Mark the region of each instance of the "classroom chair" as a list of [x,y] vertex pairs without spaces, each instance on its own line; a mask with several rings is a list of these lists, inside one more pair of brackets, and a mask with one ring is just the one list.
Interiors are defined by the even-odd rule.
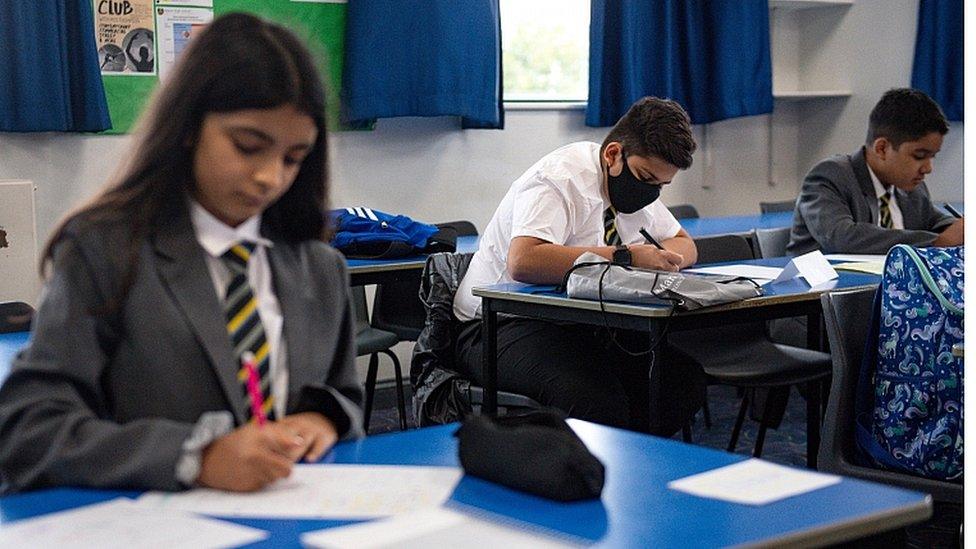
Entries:
[[854,404],[860,370],[869,328],[875,289],[866,289],[841,291],[827,293],[821,296],[821,301],[832,358],[832,381],[823,429],[824,437],[819,452],[818,470],[930,493],[936,502],[961,504],[963,500],[963,484],[934,480],[903,473],[859,465],[856,456]]
[[0,303],[0,333],[10,333],[15,332],[28,331],[34,314],[34,309],[29,304],[18,301],[6,301]]
[[[806,317],[771,319],[767,324],[770,337],[773,342],[801,347],[806,345],[807,337],[807,321]],[[771,229],[758,229],[754,231],[753,239],[757,246],[759,255],[763,258],[782,257],[786,255],[786,250],[790,237],[790,227]]]
[[774,201],[766,202],[762,201],[759,203],[761,214],[784,212],[792,212],[795,208],[795,198],[794,200],[782,201]]
[[351,288],[356,319],[356,334],[357,356],[370,356],[365,385],[364,420],[364,431],[368,433],[370,419],[374,397],[379,361],[379,355],[383,354],[390,358],[394,366],[396,397],[399,420],[401,430],[406,430],[407,422],[405,401],[403,393],[404,389],[400,362],[392,349],[400,340],[395,333],[375,328],[369,324],[369,320],[365,290],[364,286],[355,286]]
[[782,257],[786,256],[786,249],[790,239],[791,227],[783,227],[772,229],[756,229],[753,237],[758,247],[758,253],[760,257],[765,258]]
[[[709,384],[722,384],[744,389],[739,410],[727,450],[735,451],[753,393],[759,388],[787,394],[791,386],[805,386],[807,394],[807,461],[810,468],[815,466],[820,436],[820,384],[830,373],[830,355],[819,351],[775,343],[769,340],[763,321],[712,328],[678,332],[670,335],[668,339],[671,345],[693,358],[702,366]],[[724,235],[695,239],[699,255],[699,263],[707,263],[753,259],[754,253],[748,239],[741,235]],[[761,456],[766,432],[772,422],[775,402],[783,400],[766,395],[753,454],[756,458]]]
[[679,205],[668,206],[668,209],[676,219],[686,219],[699,218],[699,214],[696,208],[690,204],[677,204]]
[[[374,297],[370,325],[375,328],[396,334],[400,341],[416,341],[424,325],[426,312],[418,294],[420,286],[420,272],[396,282],[377,285]],[[458,237],[478,235],[478,230],[471,221],[462,220],[436,224],[441,228],[453,228]]]
[[[456,338],[461,323],[453,314],[453,299],[458,285],[466,272],[473,254],[469,253],[436,253],[427,258],[421,281],[421,293],[426,314],[425,325],[417,341],[411,363],[410,376],[418,425],[423,426],[460,420],[468,412],[479,412],[484,400],[484,390],[453,369]],[[531,397],[505,391],[497,391],[498,415],[542,407]]]

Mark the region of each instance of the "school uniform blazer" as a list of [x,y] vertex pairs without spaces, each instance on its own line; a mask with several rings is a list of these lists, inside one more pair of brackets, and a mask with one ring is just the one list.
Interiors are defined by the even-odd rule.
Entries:
[[[125,226],[72,223],[55,249],[53,274],[45,287],[33,329],[32,342],[14,361],[12,372],[0,390],[0,489],[5,492],[54,485],[180,490],[174,474],[181,447],[203,412],[229,410],[238,425],[245,422],[248,403],[236,375],[238,367],[225,326],[225,317],[205,263],[205,253],[197,241],[185,208],[162,230],[142,241],[138,250],[138,269],[121,306],[107,315],[90,312],[109,305],[125,284]],[[274,239],[269,255],[275,291],[282,310],[289,382],[287,412],[318,411],[332,420],[343,438],[362,436],[362,390],[355,373],[354,321],[345,263],[337,252],[320,241],[293,244]]]
[[935,208],[924,183],[911,192],[895,189],[896,200],[903,217],[905,229],[887,229],[877,225],[879,217],[878,201],[862,148],[852,155],[836,155],[821,162],[811,169],[804,180],[795,210],[790,241],[787,248],[788,255],[795,256],[819,249],[826,253],[886,254],[891,247],[898,244],[909,244],[922,247],[931,245],[941,231],[954,222],[952,217]]

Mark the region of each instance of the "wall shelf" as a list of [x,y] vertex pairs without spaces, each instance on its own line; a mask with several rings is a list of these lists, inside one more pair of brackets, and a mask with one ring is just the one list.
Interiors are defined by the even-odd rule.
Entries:
[[842,7],[853,5],[853,0],[769,0],[769,8],[788,10],[800,10],[820,8]]
[[774,90],[773,95],[774,99],[780,101],[801,101],[817,99],[842,98],[849,97],[853,94],[850,90]]

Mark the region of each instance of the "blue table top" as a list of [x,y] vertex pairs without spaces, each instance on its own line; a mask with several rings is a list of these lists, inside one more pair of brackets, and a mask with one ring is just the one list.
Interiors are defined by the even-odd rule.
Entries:
[[[470,507],[563,532],[608,547],[694,546],[709,547],[735,545],[753,542],[794,542],[847,533],[862,535],[869,531],[925,519],[930,505],[927,495],[852,479],[812,492],[761,506],[741,505],[684,494],[666,488],[669,481],[747,459],[741,456],[571,419],[571,425],[606,467],[606,481],[602,499],[572,503],[552,502],[465,475],[448,503],[464,508]],[[452,435],[456,426],[449,425],[374,436],[358,441],[339,444],[323,461],[340,463],[430,465],[457,466],[457,441]],[[138,493],[81,489],[52,489],[0,498],[0,526],[21,519],[122,496],[135,497]],[[272,532],[262,546],[298,546],[300,533],[349,523],[353,521],[307,520],[232,519],[236,522]]]
[[[689,218],[679,220],[683,228],[693,237],[711,236],[715,235],[748,233],[755,229],[771,229],[791,227],[793,220],[793,211],[753,215]],[[960,213],[964,213],[964,202],[951,202],[952,206]],[[937,207],[942,209],[944,202],[936,202]]]
[[755,229],[772,229],[792,226],[793,212],[778,212],[769,214],[755,215],[693,218],[678,220],[683,228],[693,237],[697,237],[729,234],[748,233]]
[[[801,277],[781,282],[769,282],[762,286],[764,295],[756,300],[775,297],[799,297],[808,295],[815,297],[826,291],[876,285],[880,283],[880,277],[876,275],[838,270],[838,278],[812,288]],[[549,285],[538,285],[513,282],[494,285],[474,290],[475,295],[488,296],[495,298],[516,298],[520,295],[544,296],[569,300],[565,292],[556,292],[556,287]],[[732,264],[758,265],[783,268],[791,258],[781,257],[747,260],[713,264],[715,265]],[[626,303],[626,307],[665,309],[666,305]],[[505,296],[500,294],[510,294]]]

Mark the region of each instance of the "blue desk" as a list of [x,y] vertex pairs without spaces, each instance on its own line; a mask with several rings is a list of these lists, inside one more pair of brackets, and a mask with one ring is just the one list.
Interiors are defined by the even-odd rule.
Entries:
[[[732,234],[747,234],[754,230],[785,228],[792,227],[793,219],[793,211],[788,212],[779,212],[757,215],[689,218],[679,220],[683,228],[693,237],[699,237]],[[952,206],[961,213],[964,213],[964,202],[951,202]],[[936,202],[937,208],[942,209],[943,202]]]
[[30,332],[16,332],[10,333],[0,334],[0,384],[5,379],[9,373],[12,362],[18,351],[25,346],[29,339]]
[[[601,500],[573,503],[551,502],[470,477],[464,477],[451,497],[451,504],[473,507],[591,540],[604,547],[708,547],[761,544],[769,545],[837,543],[925,520],[932,512],[928,495],[851,479],[823,489],[762,506],[746,506],[692,496],[667,489],[666,484],[672,480],[741,461],[742,456],[573,420],[570,424],[606,466],[606,485]],[[370,437],[361,441],[339,444],[323,461],[341,463],[432,465],[458,466],[456,440],[451,435],[456,427],[449,425]],[[0,526],[16,520],[136,493],[58,488],[0,498]],[[300,533],[345,524],[349,521],[235,519],[231,521],[270,531],[272,535],[262,546],[298,547]]]
[[[603,312],[598,301],[570,298],[564,293],[556,293],[554,287],[516,283],[501,284],[473,289],[473,294],[482,298],[483,350],[484,414],[495,414],[497,407],[497,313],[507,313],[528,317],[648,332],[653,340],[658,340],[662,330],[676,331],[799,316],[806,316],[808,321],[808,347],[819,348],[821,339],[821,316],[820,295],[829,290],[863,287],[875,287],[881,281],[879,276],[841,271],[839,278],[812,289],[801,279],[765,284],[763,296],[718,306],[670,315],[669,307],[662,305],[605,302]],[[781,267],[785,266],[789,258],[782,257],[733,262],[737,263]],[[651,367],[651,400],[654,402],[660,376],[659,368]],[[652,430],[656,417],[651,415]]]
[[767,214],[756,215],[718,217],[689,218],[679,220],[683,228],[693,237],[712,236],[730,234],[747,234],[756,229],[772,229],[788,227],[792,227],[793,212],[776,212]]
[[[419,255],[396,259],[348,259],[347,262],[351,285],[356,286],[375,284],[390,283],[406,279],[411,276],[416,277],[423,268],[427,258],[427,254],[417,254]],[[479,240],[477,236],[462,236],[457,239],[457,253],[473,253],[477,250]]]

